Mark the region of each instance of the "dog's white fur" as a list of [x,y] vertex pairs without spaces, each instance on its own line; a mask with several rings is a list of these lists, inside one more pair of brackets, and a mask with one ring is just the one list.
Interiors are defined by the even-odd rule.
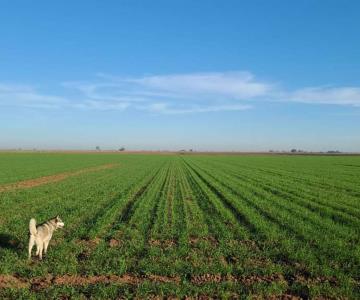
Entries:
[[52,237],[53,233],[56,229],[64,227],[64,223],[59,216],[51,219],[37,226],[36,225],[36,220],[32,218],[29,223],[29,227],[30,235],[28,251],[29,255],[29,259],[31,258],[31,254],[34,243],[37,246],[36,255],[38,255],[40,260],[42,260],[43,252],[46,254],[49,243]]

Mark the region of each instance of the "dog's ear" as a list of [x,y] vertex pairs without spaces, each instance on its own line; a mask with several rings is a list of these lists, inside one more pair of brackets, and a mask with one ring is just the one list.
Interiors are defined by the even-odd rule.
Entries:
[[60,218],[58,214],[56,217],[56,220],[59,220]]

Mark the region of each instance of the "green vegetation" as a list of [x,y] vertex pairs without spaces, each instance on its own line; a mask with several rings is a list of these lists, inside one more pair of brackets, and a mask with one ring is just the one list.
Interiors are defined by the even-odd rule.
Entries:
[[[292,295],[304,298],[360,298],[360,157],[356,156],[197,155],[93,154],[41,154],[1,153],[0,158],[0,186],[17,181],[87,168],[112,163],[113,167],[67,177],[60,181],[24,189],[7,190],[0,193],[0,298],[40,298],[83,297],[106,298],[129,297],[148,298],[155,296],[184,298],[206,296],[217,298],[244,298]],[[50,244],[48,254],[41,263],[35,258],[27,262],[28,222],[32,216],[40,223],[58,214],[65,221],[65,228],[56,232]]]

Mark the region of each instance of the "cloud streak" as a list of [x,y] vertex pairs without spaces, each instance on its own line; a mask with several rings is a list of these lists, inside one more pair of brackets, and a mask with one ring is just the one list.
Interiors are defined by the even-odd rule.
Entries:
[[305,103],[326,104],[356,106],[360,106],[360,88],[354,87],[314,87],[310,88],[305,88],[297,90],[286,95],[286,98],[292,101]]
[[69,100],[63,97],[59,96],[49,95],[41,93],[32,87],[19,85],[0,84],[0,105],[5,106],[27,107],[32,108],[58,108],[63,107],[69,105]]
[[250,105],[244,105],[240,104],[236,105],[222,105],[200,106],[193,106],[181,108],[180,106],[175,108],[166,103],[154,103],[147,106],[139,107],[137,108],[151,112],[155,113],[164,114],[182,114],[211,112],[228,111],[237,111],[246,110],[252,108]]
[[266,95],[268,93],[273,89],[272,85],[255,80],[254,76],[250,73],[246,72],[230,72],[226,73],[201,73],[177,75],[151,76],[135,79],[128,79],[125,81],[136,84],[143,87],[143,88],[155,91],[163,91],[172,93],[177,95],[190,96],[227,97],[235,99],[248,99]]
[[164,75],[153,75],[138,77],[121,77],[99,74],[94,81],[72,82],[63,83],[61,91],[55,95],[42,92],[34,87],[19,85],[0,84],[0,105],[5,106],[26,107],[50,109],[73,109],[107,111],[124,111],[130,109],[148,112],[154,114],[174,114],[205,113],[225,111],[242,111],[255,107],[260,102],[286,102],[327,105],[338,105],[360,107],[360,87],[334,87],[330,86],[312,87],[305,87],[293,90],[285,90],[277,84],[260,80],[248,72],[215,72],[209,73],[172,74]]

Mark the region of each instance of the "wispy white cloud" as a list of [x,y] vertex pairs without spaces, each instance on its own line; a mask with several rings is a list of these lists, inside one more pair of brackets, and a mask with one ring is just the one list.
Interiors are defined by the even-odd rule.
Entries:
[[294,91],[289,93],[285,96],[287,100],[305,103],[326,104],[347,105],[356,106],[360,106],[360,88],[354,87],[312,87],[310,88],[305,88]]
[[172,106],[167,103],[153,103],[146,106],[139,106],[138,109],[142,109],[146,110],[150,112],[164,114],[178,114],[201,113],[208,112],[231,111],[237,111],[250,109],[252,107],[249,105],[236,104],[232,105],[221,105],[199,106],[191,106],[183,108],[177,107]]
[[129,109],[146,111],[157,114],[182,114],[227,111],[239,111],[253,108],[259,101],[278,102],[295,102],[311,104],[320,104],[354,106],[360,106],[360,87],[306,87],[288,91],[282,88],[277,84],[257,79],[254,75],[248,72],[216,72],[212,73],[201,73],[158,75],[153,75],[137,77],[121,77],[99,74],[94,81],[68,82],[61,85],[63,90],[55,94],[44,93],[31,86],[0,84],[0,105],[40,108],[66,108],[87,110],[122,111]]
[[192,96],[226,97],[236,99],[246,99],[264,96],[273,90],[273,85],[256,80],[252,74],[247,72],[226,72],[224,73],[204,73],[186,74],[174,75],[152,76],[125,80],[128,82],[133,83],[151,90],[170,92],[177,95]]
[[32,87],[19,85],[0,84],[0,105],[7,106],[16,106],[38,108],[58,108],[63,107],[69,105],[69,100],[63,97],[53,95],[49,95],[41,93]]
[[152,113],[165,114],[180,114],[225,111],[236,111],[250,109],[251,105],[238,102],[264,97],[274,89],[274,85],[256,80],[254,76],[247,72],[226,72],[224,73],[205,73],[162,75],[155,75],[139,77],[117,77],[109,75],[99,74],[97,82],[73,82],[63,83],[64,87],[76,90],[83,96],[92,102],[95,101],[100,109],[101,103],[106,107],[126,103],[126,108],[130,108],[148,111]]
[[114,101],[109,102],[109,101],[103,102],[105,101],[91,100],[86,100],[73,106],[74,107],[87,110],[91,110],[110,111],[123,111],[128,108],[131,104],[130,103]]
[[37,89],[28,86],[18,85],[0,84],[0,106],[7,106],[21,107],[34,108],[55,109],[64,108],[62,109],[70,108],[92,110],[124,110],[130,105],[123,101],[119,101],[108,99],[106,101],[93,99],[82,95],[78,97],[68,97],[52,95],[41,92]]

